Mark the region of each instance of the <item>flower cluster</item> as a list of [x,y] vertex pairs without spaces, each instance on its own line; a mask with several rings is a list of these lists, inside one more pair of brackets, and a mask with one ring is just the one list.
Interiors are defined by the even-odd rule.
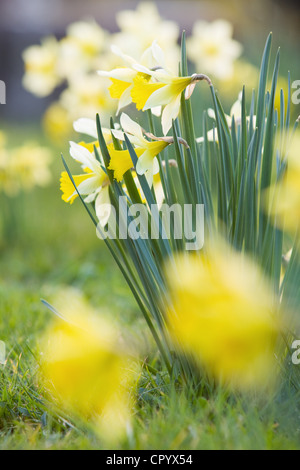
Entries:
[[[45,115],[44,121],[45,129],[53,139],[61,139],[70,135],[72,122],[82,116],[91,118],[101,109],[102,118],[108,123],[108,119],[115,111],[115,102],[109,98],[106,82],[98,80],[94,73],[98,70],[116,70],[109,76],[113,82],[110,91],[111,96],[119,99],[119,110],[133,100],[131,94],[134,79],[136,88],[134,94],[137,106],[143,109],[155,108],[154,103],[147,100],[148,92],[139,93],[139,86],[147,79],[141,74],[137,77],[132,71],[128,74],[120,69],[139,63],[149,69],[163,66],[169,72],[159,79],[163,84],[168,85],[164,95],[170,90],[170,84],[180,90],[184,89],[189,83],[171,81],[178,71],[179,53],[178,41],[179,27],[175,22],[162,19],[154,3],[142,1],[135,10],[126,10],[118,12],[116,21],[120,31],[112,35],[94,21],[79,21],[70,25],[67,29],[66,36],[59,41],[53,37],[44,38],[40,45],[33,45],[24,51],[25,74],[23,80],[24,87],[33,94],[41,97],[49,95],[58,85],[67,84],[58,101],[53,103]],[[233,65],[241,52],[241,45],[232,39],[232,25],[222,19],[217,22],[196,24],[188,43],[189,59],[194,62],[197,70],[205,70],[215,78],[224,79],[231,78]],[[163,64],[160,56],[151,57],[149,50],[154,40],[167,54]],[[178,106],[178,101],[174,100],[165,111],[165,132]],[[158,75],[152,70],[152,85]],[[118,54],[111,54],[111,47]]]
[[51,181],[51,173],[49,167],[51,160],[51,152],[48,148],[40,146],[33,142],[29,142],[19,147],[9,149],[5,144],[5,139],[4,134],[0,133],[0,190],[9,196],[13,196],[24,190],[29,190],[36,186],[45,186]]

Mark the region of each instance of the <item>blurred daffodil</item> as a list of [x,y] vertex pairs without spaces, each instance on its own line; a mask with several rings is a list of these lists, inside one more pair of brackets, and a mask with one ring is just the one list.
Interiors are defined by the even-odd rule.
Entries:
[[70,411],[86,419],[91,419],[99,431],[114,438],[116,434],[123,433],[130,418],[129,411],[130,398],[126,387],[132,378],[127,354],[120,343],[118,336],[110,324],[90,312],[82,301],[77,299],[75,303],[71,300],[73,312],[69,306],[67,315],[56,321],[50,329],[46,332],[42,350],[43,355],[42,368],[43,375],[52,393]]
[[37,96],[43,97],[49,95],[61,81],[61,78],[58,73],[57,69],[58,43],[54,37],[49,37],[42,40],[41,46],[35,45],[31,46],[23,52],[23,59],[25,63],[25,74],[23,78],[23,84],[26,89]]
[[156,40],[163,50],[168,51],[167,58],[167,66],[176,70],[179,60],[179,48],[177,43],[179,35],[179,26],[175,22],[162,19],[156,5],[152,2],[140,2],[135,10],[127,10],[119,11],[116,16],[116,21],[120,29],[120,32],[112,36],[111,42],[126,51],[129,51],[137,62],[145,50],[149,48]]
[[75,79],[70,79],[68,88],[61,93],[60,102],[63,107],[68,110],[69,116],[69,120],[72,122],[82,117],[94,118],[96,113],[100,110],[103,117],[105,116],[108,120],[112,113],[115,113],[115,104],[110,98],[106,85],[98,78],[96,74],[78,74]]
[[192,35],[187,42],[187,50],[190,60],[195,63],[197,70],[206,71],[204,72],[210,74],[215,78],[222,80],[232,77],[233,73],[233,65],[235,60],[238,59],[242,52],[242,47],[240,43],[232,39],[233,29],[232,25],[228,22],[224,20],[217,20],[211,23],[203,21],[197,21],[194,25]]
[[46,133],[50,138],[53,142],[60,144],[69,138],[72,133],[72,121],[71,123],[68,110],[59,102],[53,102],[48,108],[45,113],[43,117],[43,126]]
[[182,257],[177,259],[175,268],[170,268],[168,275],[172,301],[172,306],[168,313],[170,331],[176,343],[185,351],[193,355],[208,372],[212,376],[234,388],[246,388],[266,383],[273,372],[275,345],[280,326],[274,314],[272,292],[256,266],[239,254],[230,251],[225,247],[211,246],[205,256]]
[[51,173],[49,167],[52,158],[51,151],[45,147],[40,146],[34,142],[27,142],[24,145],[10,149],[4,148],[0,149],[0,189],[9,196],[14,196],[20,193],[20,191],[27,191],[37,186],[44,187],[51,181]]
[[287,167],[283,178],[269,189],[266,193],[264,202],[267,211],[271,201],[271,213],[274,219],[276,225],[293,233],[300,230],[300,132],[296,131],[290,146],[288,153]]
[[[95,155],[86,148],[84,144],[80,145],[73,142],[70,143],[70,154],[76,161],[80,163],[84,172],[83,174],[73,176],[74,182],[80,195],[84,196],[85,203],[95,202],[95,210],[100,223],[103,227],[107,224],[111,211],[107,210],[110,206],[109,187],[109,180],[107,175],[99,161],[96,159]],[[62,200],[71,204],[79,196],[67,172],[62,172],[60,182],[60,188],[63,193]]]

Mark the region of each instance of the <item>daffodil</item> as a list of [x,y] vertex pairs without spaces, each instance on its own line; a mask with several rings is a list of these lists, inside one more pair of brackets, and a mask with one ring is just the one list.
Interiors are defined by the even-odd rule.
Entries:
[[192,35],[187,42],[187,50],[189,58],[195,63],[197,69],[202,70],[216,78],[222,80],[232,77],[233,73],[233,67],[234,61],[242,54],[242,48],[241,44],[232,38],[233,28],[231,24],[224,20],[217,20],[211,23],[203,21],[197,21],[194,25]]
[[99,66],[99,59],[106,51],[108,44],[108,33],[101,28],[95,21],[91,20],[92,21],[80,21],[70,24],[67,29],[66,35],[59,43],[59,47],[58,68],[60,75],[68,80],[75,79],[78,74],[87,74],[90,72],[94,72]]
[[110,94],[113,99],[119,100],[117,115],[121,109],[129,105],[132,101],[131,93],[134,83],[135,77],[142,75],[145,80],[151,81],[151,74],[141,74],[134,68],[140,64],[140,65],[150,69],[158,66],[163,68],[164,64],[164,54],[155,40],[152,45],[144,51],[139,62],[138,62],[130,56],[123,53],[121,49],[113,45],[111,48],[113,53],[122,60],[122,66],[116,68],[109,72],[105,71],[98,71],[99,75],[109,78],[112,83],[109,89]]
[[69,87],[63,91],[60,97],[60,102],[63,107],[68,110],[69,120],[72,122],[82,117],[94,118],[96,113],[100,110],[102,118],[106,117],[107,121],[114,111],[116,110],[115,103],[110,98],[106,84],[99,80],[96,74],[77,74],[76,76],[69,79]]
[[[194,89],[196,83],[201,80],[206,80],[211,85],[210,79],[207,76],[195,74],[187,77],[179,77],[166,70],[150,70],[138,65],[134,67],[141,72],[134,78],[134,85],[131,92],[132,101],[136,104],[137,109],[145,111],[160,106],[164,106],[162,117],[162,126],[164,135],[166,135],[172,126],[172,121],[176,119],[180,110],[181,95],[186,90],[185,98],[189,99]],[[148,75],[152,77],[155,81],[148,82]]]
[[292,233],[298,232],[299,236],[300,224],[300,153],[299,149],[300,141],[300,135],[299,131],[296,131],[289,150],[288,165],[282,180],[271,187],[266,193],[265,202],[266,208],[267,210],[270,202],[272,200],[270,212],[275,222],[281,229],[286,229]]
[[30,190],[36,186],[45,187],[51,180],[51,173],[49,167],[52,157],[51,153],[49,149],[41,146],[34,142],[27,142],[21,146],[10,149],[4,148],[0,149],[0,190],[5,192],[9,196],[15,196],[21,191],[26,191]]
[[[95,202],[95,210],[100,223],[104,227],[107,223],[110,215],[109,178],[94,154],[89,151],[84,145],[77,144],[73,142],[70,142],[70,154],[75,160],[81,164],[84,173],[78,175],[74,175],[73,178],[75,184],[80,195],[83,196],[86,203]],[[63,193],[62,200],[68,203],[72,204],[78,196],[78,194],[67,172],[62,172],[60,182],[60,188]]]
[[48,137],[52,140],[60,145],[67,140],[72,132],[72,122],[68,111],[61,103],[57,101],[52,103],[48,108],[44,114],[42,122],[43,123],[43,127]]
[[69,302],[73,310],[67,314],[62,310],[63,320],[58,318],[47,331],[41,346],[43,355],[42,368],[43,377],[54,396],[70,411],[93,422],[97,430],[110,434],[112,438],[115,433],[124,432],[129,418],[129,394],[126,387],[131,379],[128,357],[121,345],[117,334],[108,322],[91,313],[86,307],[86,303],[79,298],[75,298],[75,304],[72,297]]
[[25,74],[23,78],[23,84],[26,89],[37,96],[43,97],[49,95],[61,81],[61,78],[57,69],[59,48],[58,43],[54,37],[50,37],[43,39],[43,40],[40,46],[36,45],[31,46],[23,52],[23,58],[25,65]]
[[[134,146],[134,149],[138,158],[136,169],[137,173],[141,175],[148,173],[151,175],[159,173],[159,167],[156,156],[161,152],[170,144],[170,141],[162,139],[149,141],[144,137],[142,128],[127,115],[123,113],[120,120],[122,128],[123,128],[125,133],[128,134],[129,139]],[[117,181],[121,181],[124,174],[134,166],[128,150],[115,150],[113,143],[108,147],[111,158],[109,168],[114,171],[114,176]],[[124,140],[124,134],[120,131],[113,131],[113,135],[120,140]]]
[[172,302],[168,315],[170,332],[176,343],[187,352],[193,355],[200,364],[205,367],[209,374],[233,387],[246,388],[263,384],[269,380],[274,366],[275,343],[280,329],[279,322],[273,313],[273,298],[271,289],[256,266],[240,255],[231,251],[224,246],[214,246],[209,247],[205,256],[183,256],[176,260],[175,268],[169,268],[168,275]]
[[112,43],[127,51],[138,61],[144,51],[152,45],[153,41],[157,41],[164,51],[168,51],[167,58],[168,67],[177,70],[180,54],[178,45],[179,27],[175,22],[162,19],[159,13],[157,6],[152,2],[140,2],[135,10],[127,10],[119,11],[116,16],[116,21],[121,31],[112,36]]

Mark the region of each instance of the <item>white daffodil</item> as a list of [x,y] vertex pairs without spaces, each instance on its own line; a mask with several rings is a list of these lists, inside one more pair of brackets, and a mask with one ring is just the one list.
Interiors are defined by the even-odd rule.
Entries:
[[[122,60],[123,64],[126,64],[126,67],[123,66],[116,68],[109,72],[105,71],[98,71],[98,74],[102,76],[107,77],[111,80],[112,84],[109,89],[111,97],[119,100],[117,115],[120,111],[120,110],[132,103],[132,99],[131,92],[134,84],[134,80],[137,75],[140,75],[136,67],[140,65],[145,67],[147,70],[152,68],[164,66],[164,54],[155,40],[152,45],[144,52],[139,62],[138,62],[130,56],[123,53],[121,49],[115,46],[111,47],[112,52]],[[151,79],[151,74],[143,75],[144,79],[150,81]],[[159,110],[153,110],[158,114]]]
[[22,55],[25,66],[25,74],[23,78],[23,84],[26,90],[40,97],[44,97],[52,93],[52,91],[61,83],[61,78],[58,72],[58,58],[59,48],[58,43],[54,37],[48,37],[43,39],[41,45],[35,45],[31,46],[24,51]]
[[168,52],[167,60],[168,66],[175,70],[178,66],[180,58],[180,50],[178,45],[179,27],[175,22],[162,19],[156,5],[152,2],[141,2],[135,10],[129,10],[119,11],[116,16],[116,21],[121,31],[112,37],[112,43],[120,47],[124,50],[130,51],[131,56],[138,61],[144,50],[150,47],[155,39],[164,50]]
[[233,28],[231,24],[224,20],[217,20],[211,23],[203,21],[199,21],[194,24],[192,35],[187,42],[187,52],[190,59],[196,64],[196,68],[200,70],[204,70],[208,73],[221,80],[229,79],[233,74],[233,67],[234,61],[242,54],[242,47],[240,43],[232,39],[233,32]]
[[[109,186],[109,179],[106,173],[102,168],[101,164],[89,150],[82,145],[70,142],[70,154],[74,160],[80,163],[84,172],[83,174],[73,176],[74,182],[80,195],[85,197],[84,200],[87,203],[95,202],[95,210],[100,223],[104,227],[107,223],[111,212],[107,209],[110,207]],[[78,195],[78,194],[67,172],[61,173],[60,188],[63,193],[62,198],[65,202],[72,204]]]
[[[150,180],[152,179],[153,175],[159,173],[159,167],[157,159],[157,155],[168,146],[171,142],[167,140],[160,139],[149,141],[144,136],[142,128],[127,115],[123,113],[120,120],[123,129],[133,146],[138,159],[136,170],[139,175],[147,174]],[[133,164],[128,150],[116,150],[113,145],[108,146],[111,159],[109,169],[114,170],[114,176],[118,181],[122,181],[124,173],[125,173],[133,167]],[[124,133],[118,130],[112,130],[112,132],[117,139],[121,140],[125,140]]]

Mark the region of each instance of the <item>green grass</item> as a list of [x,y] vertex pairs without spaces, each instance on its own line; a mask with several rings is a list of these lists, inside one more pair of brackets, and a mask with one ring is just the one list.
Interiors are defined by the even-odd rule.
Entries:
[[[143,360],[148,355],[151,363],[159,368],[156,351],[149,337],[148,330],[131,295],[104,244],[97,239],[95,231],[78,200],[71,208],[61,201],[58,181],[61,163],[58,151],[53,166],[54,184],[46,189],[39,189],[9,202],[12,214],[18,222],[14,225],[8,239],[1,238],[0,287],[0,340],[5,341],[7,348],[7,364],[0,367],[0,449],[101,449],[107,446],[93,432],[86,423],[79,422],[59,408],[45,388],[39,376],[39,341],[46,327],[52,319],[52,314],[41,304],[41,297],[51,302],[61,289],[72,287],[82,291],[92,306],[101,314],[107,315],[136,341],[146,344]],[[289,385],[264,399],[252,397],[246,399],[229,397],[216,389],[208,399],[204,396],[193,397],[182,391],[173,389],[165,373],[151,374],[144,369],[134,394],[135,398],[133,412],[132,433],[114,446],[123,449],[300,449],[298,395]],[[24,128],[18,137],[21,142],[27,132]]]

